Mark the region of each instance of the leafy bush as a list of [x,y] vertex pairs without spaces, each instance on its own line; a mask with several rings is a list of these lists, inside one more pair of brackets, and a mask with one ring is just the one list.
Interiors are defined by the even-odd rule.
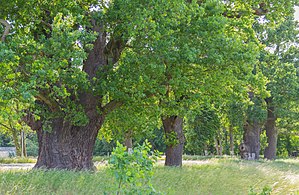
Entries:
[[114,175],[118,185],[118,189],[117,194],[155,194],[157,193],[152,186],[151,181],[153,174],[153,168],[154,164],[157,160],[159,153],[155,152],[151,155],[151,147],[150,143],[146,140],[142,145],[139,145],[129,152],[127,151],[125,146],[124,146],[118,142],[116,147],[112,153],[111,157],[109,161],[110,168]]

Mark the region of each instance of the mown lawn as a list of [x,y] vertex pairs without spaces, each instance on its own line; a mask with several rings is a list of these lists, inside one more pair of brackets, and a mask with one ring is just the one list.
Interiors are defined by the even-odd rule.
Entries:
[[[265,186],[272,188],[272,194],[299,194],[299,159],[278,160],[274,162],[260,161],[256,162],[250,161],[251,162],[234,159],[207,159],[198,161],[191,163],[187,163],[181,168],[169,168],[159,165],[155,167],[155,171],[153,179],[153,185],[156,190],[166,194],[176,194],[180,195],[197,194],[248,194],[251,188],[256,192],[261,192]],[[97,172],[48,171],[0,171],[0,194],[94,194],[115,194],[116,188],[116,184],[113,177],[105,166],[100,166]]]

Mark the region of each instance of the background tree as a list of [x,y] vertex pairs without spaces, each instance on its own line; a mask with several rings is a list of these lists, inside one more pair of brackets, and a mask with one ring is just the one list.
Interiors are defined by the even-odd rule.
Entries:
[[201,113],[196,115],[192,119],[191,115],[186,122],[187,123],[186,128],[186,141],[187,143],[185,147],[185,152],[191,154],[204,155],[208,155],[208,153],[212,153],[213,152],[209,149],[212,147],[213,149],[215,145],[214,140],[220,128],[220,119],[215,110],[209,104],[209,106],[202,109]]
[[[271,96],[265,99],[267,106],[267,119],[265,125],[268,146],[265,149],[264,156],[268,159],[276,159],[276,151],[278,132],[276,121],[279,118],[283,120],[284,116],[289,115],[288,112],[295,111],[292,107],[298,107],[299,85],[298,62],[297,52],[298,54],[298,47],[296,44],[298,41],[297,34],[298,36],[298,23],[294,21],[293,16],[289,16],[285,21],[275,28],[267,28],[263,30],[264,24],[257,30],[261,30],[259,37],[261,41],[266,47],[265,51],[261,55],[261,65],[263,73],[268,79],[267,90],[270,90]],[[293,117],[289,117],[291,123],[295,123],[298,119],[298,114],[292,114]]]
[[[264,123],[266,124],[267,134],[269,143],[269,147],[267,147],[265,153],[268,158],[273,159],[275,156],[275,147],[277,138],[277,134],[274,125],[276,117],[274,111],[273,103],[272,103],[274,95],[277,91],[277,85],[274,89],[270,87],[279,80],[274,81],[272,78],[274,77],[278,77],[279,73],[275,71],[271,73],[270,69],[274,70],[275,65],[274,58],[278,59],[281,57],[274,57],[275,55],[269,58],[273,60],[271,64],[264,65],[256,64],[253,74],[257,75],[261,74],[267,77],[269,83],[267,85],[267,89],[271,94],[265,96],[256,94],[250,91],[251,100],[255,102],[254,106],[249,107],[247,121],[244,127],[244,137],[243,135],[244,143],[240,147],[244,159],[245,158],[255,159],[259,153],[260,145],[259,141],[260,139],[260,134]],[[261,61],[265,61],[265,53],[272,53],[271,50],[275,52],[274,50],[279,49],[279,45],[277,48],[274,40],[278,41],[280,36],[282,40],[289,35],[276,36],[280,32],[272,33],[277,30],[281,31],[285,28],[283,22],[285,22],[288,18],[294,14],[294,7],[288,7],[284,14],[279,18],[278,22],[274,23],[270,20],[266,14],[264,18],[257,19],[254,28],[256,31],[256,35],[259,40],[259,42],[268,48],[261,50]],[[289,30],[286,34],[292,34]],[[254,153],[255,158],[251,157]],[[264,113],[266,110],[268,113]],[[268,119],[266,119],[268,114]]]
[[[183,132],[183,118],[190,109],[196,110],[197,105],[209,100],[209,95],[219,96],[226,92],[222,91],[224,86],[244,83],[234,76],[237,71],[246,72],[250,70],[250,64],[255,58],[255,44],[250,41],[248,37],[253,36],[245,30],[244,25],[250,24],[250,20],[245,19],[229,18],[223,15],[225,9],[225,4],[209,1],[202,3],[199,8],[197,3],[187,3],[183,1],[179,1],[175,3],[165,3],[164,7],[155,7],[147,11],[143,10],[144,18],[149,18],[149,21],[140,25],[142,34],[138,37],[130,42],[130,49],[125,51],[124,57],[112,74],[110,86],[115,85],[109,93],[114,99],[134,96],[139,95],[136,99],[153,95],[161,110],[156,114],[160,115],[164,129],[168,145],[166,149],[166,165],[180,166],[182,162],[182,158],[183,148],[185,140]],[[158,15],[166,15],[169,21],[165,21],[159,18]],[[155,20],[149,17],[152,12],[156,13]],[[158,33],[154,33],[154,29],[159,29]],[[244,40],[248,41],[248,44],[244,44]],[[237,29],[230,28],[233,26]],[[131,92],[135,92],[133,96]],[[121,4],[118,6],[125,6]]]
[[21,119],[23,115],[23,111],[22,110],[26,108],[26,106],[19,103],[18,100],[14,99],[9,99],[11,100],[0,100],[0,126],[1,132],[8,136],[12,138],[14,146],[15,146],[16,150],[16,155],[19,156],[25,157],[27,156],[26,143],[26,137],[25,133],[29,132],[31,130],[30,129],[25,123],[20,120]]

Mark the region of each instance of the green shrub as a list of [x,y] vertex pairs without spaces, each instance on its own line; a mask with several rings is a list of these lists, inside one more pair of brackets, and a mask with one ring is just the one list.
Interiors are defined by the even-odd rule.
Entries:
[[150,156],[151,151],[151,147],[150,143],[146,140],[143,144],[136,147],[130,152],[127,151],[125,146],[124,146],[118,142],[116,147],[112,153],[111,157],[109,161],[109,166],[111,170],[114,175],[117,182],[118,188],[117,194],[157,194],[152,186],[151,181],[153,174],[153,168],[154,164],[157,160],[158,154],[159,153],[155,152]]

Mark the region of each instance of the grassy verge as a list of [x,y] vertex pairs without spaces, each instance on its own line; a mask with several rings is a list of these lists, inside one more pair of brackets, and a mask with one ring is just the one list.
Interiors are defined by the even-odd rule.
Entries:
[[[168,194],[176,194],[180,195],[197,194],[248,194],[251,188],[256,192],[261,192],[266,185],[272,189],[272,194],[299,194],[299,160],[294,159],[280,160],[274,162],[262,161],[244,161],[236,159],[221,159],[211,158],[209,162],[195,165],[185,165],[181,168],[172,168],[160,166],[155,166],[155,173],[153,179],[153,185],[156,190]],[[10,171],[0,172],[0,194],[105,194],[115,194],[116,188],[116,184],[113,177],[109,172],[106,166],[101,166],[97,172],[48,171]]]
[[15,157],[11,158],[0,158],[0,164],[4,164],[19,163],[36,163],[36,158],[32,157],[23,158],[19,157]]

